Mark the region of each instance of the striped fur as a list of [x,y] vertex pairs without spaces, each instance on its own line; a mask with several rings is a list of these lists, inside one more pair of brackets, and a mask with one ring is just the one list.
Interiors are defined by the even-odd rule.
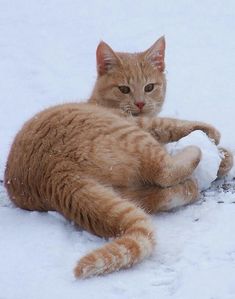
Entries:
[[[189,178],[200,160],[200,150],[196,147],[188,147],[174,157],[169,156],[162,144],[177,140],[196,129],[201,129],[218,143],[220,136],[218,131],[211,126],[204,123],[162,118],[153,118],[154,114],[159,112],[164,101],[166,85],[164,73],[164,58],[165,42],[162,37],[148,50],[139,54],[115,53],[106,43],[101,43],[97,50],[97,60],[98,78],[91,97],[88,103],[73,103],[56,106],[43,111],[36,115],[24,125],[15,138],[10,151],[5,172],[5,185],[12,201],[19,207],[29,210],[46,211],[55,210],[87,231],[102,237],[114,239],[103,247],[92,252],[81,259],[74,270],[76,277],[83,278],[108,273],[132,266],[151,254],[155,243],[154,235],[148,214],[168,210],[194,201],[198,197],[197,183]],[[232,163],[228,151],[219,174],[225,175]],[[128,85],[131,91],[127,94],[120,94],[119,85]],[[155,83],[152,92],[144,92],[146,84]],[[135,104],[139,101],[145,104],[142,108]]]
[[[140,128],[130,119],[124,119],[104,108],[89,104],[66,104],[51,108],[40,113],[27,122],[16,137],[10,152],[5,174],[5,184],[12,201],[20,207],[25,209],[42,211],[55,210],[85,229],[101,237],[117,237],[114,241],[82,258],[75,269],[75,276],[82,278],[107,273],[131,266],[151,254],[154,246],[154,237],[148,216],[141,208],[143,203],[138,205],[136,198],[126,197],[119,189],[124,188],[130,189],[148,184],[169,185],[177,183],[189,176],[200,160],[200,151],[196,148],[188,148],[183,161],[180,157],[170,157],[165,150],[151,135]],[[161,200],[155,193],[155,201]],[[191,199],[197,195],[194,191]],[[185,196],[185,203],[189,200]]]

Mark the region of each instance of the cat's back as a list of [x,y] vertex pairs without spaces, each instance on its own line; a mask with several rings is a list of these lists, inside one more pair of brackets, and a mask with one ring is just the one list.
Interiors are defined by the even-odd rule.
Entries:
[[28,121],[24,124],[22,128],[16,136],[16,141],[19,136],[22,140],[22,135],[25,138],[29,137],[35,139],[47,138],[51,138],[55,135],[55,139],[62,135],[66,134],[69,138],[75,132],[79,135],[83,132],[83,128],[87,132],[90,128],[92,132],[96,127],[102,126],[107,127],[112,123],[116,121],[120,121],[120,117],[114,114],[109,110],[105,108],[91,104],[83,103],[70,103],[68,104],[63,104],[48,108],[40,112],[34,116]]
[[[70,103],[49,108],[37,114],[24,124],[22,128],[16,136],[11,148],[8,158],[5,173],[5,185],[12,200],[21,207],[29,209],[29,198],[33,195],[39,199],[45,196],[40,192],[44,189],[38,186],[51,178],[56,172],[57,165],[64,164],[64,169],[77,166],[88,159],[89,154],[96,143],[97,136],[102,140],[102,135],[106,135],[110,133],[114,127],[122,126],[124,122],[127,126],[129,122],[108,110],[91,104],[81,103]],[[42,209],[46,206],[43,202]],[[24,205],[25,198],[27,201]],[[40,211],[40,203],[38,208]]]
[[12,146],[11,151],[18,150],[18,155],[28,153],[28,147],[32,146],[35,153],[40,151],[40,147],[44,152],[56,147],[58,145],[65,150],[64,144],[67,146],[71,143],[75,143],[78,145],[85,141],[92,140],[101,127],[103,129],[103,133],[107,132],[112,124],[114,125],[119,122],[125,122],[125,120],[114,114],[110,111],[104,108],[92,104],[80,103],[69,103],[51,107],[40,112],[34,116],[28,121],[26,122],[16,136]]

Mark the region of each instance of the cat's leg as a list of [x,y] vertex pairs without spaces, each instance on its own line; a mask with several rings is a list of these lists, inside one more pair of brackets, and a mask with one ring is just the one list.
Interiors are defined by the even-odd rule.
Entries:
[[218,178],[220,178],[228,174],[228,173],[231,169],[233,166],[234,161],[233,160],[233,154],[228,150],[222,147],[219,147],[219,149],[223,156],[219,169],[217,174]]
[[99,180],[105,184],[110,184],[113,186],[130,186],[148,183],[154,185],[158,185],[162,187],[168,187],[179,183],[190,177],[200,161],[201,156],[201,152],[199,148],[195,146],[190,146],[186,147],[178,153],[172,156],[167,151],[164,146],[157,141],[148,133],[141,130],[135,126],[129,126],[126,128],[117,130],[114,139],[112,135],[105,135],[99,140],[99,144],[93,148],[91,159],[88,159],[89,163],[89,168],[84,163],[84,171],[88,172],[92,177],[96,176]]
[[154,247],[154,238],[150,220],[147,214],[133,203],[127,201],[122,198],[110,187],[106,187],[91,178],[85,178],[77,173],[58,169],[54,175],[53,186],[48,186],[48,196],[54,204],[54,209],[81,227],[101,237],[117,237],[113,241],[94,251],[81,258],[74,271],[76,277],[81,278],[85,278],[96,275],[100,275],[116,271],[123,268],[127,268],[149,256],[152,252]]
[[198,187],[196,182],[192,179],[188,179],[184,182],[171,187],[165,188],[154,186],[142,186],[130,188],[118,188],[117,191],[123,196],[133,201],[140,207],[150,214],[159,212],[164,211],[169,211],[176,208],[186,205],[193,202],[198,199],[199,195]]
[[167,187],[175,185],[181,182],[190,177],[192,173],[199,163],[201,156],[201,152],[199,148],[195,146],[189,146],[185,148],[180,152],[173,156],[170,156],[163,147],[161,149],[157,144],[154,146],[148,145],[144,148],[140,154],[140,173],[144,183],[146,182],[158,185],[162,187]]
[[213,126],[203,122],[193,121],[180,120],[171,118],[158,118],[154,118],[150,119],[146,118],[140,118],[136,120],[137,124],[142,128],[147,131],[157,140],[162,143],[167,143],[177,141],[182,138],[186,136],[192,132],[196,130],[200,130],[206,133],[208,137],[214,140],[217,145],[220,140],[220,134],[218,130],[213,127]]
[[[149,183],[149,184],[156,185],[163,187],[167,187],[175,185],[185,180],[190,177],[200,161],[201,156],[201,152],[199,148],[195,146],[190,146],[186,147],[174,156],[170,155],[162,145],[160,144],[149,135],[144,132],[138,132],[138,142],[132,142],[132,134],[125,136],[125,140],[114,145],[109,143],[105,149],[109,148],[109,151],[98,153],[99,157],[99,170],[96,171],[97,175],[101,181],[116,186],[130,186]],[[112,159],[108,159],[106,152],[112,152]],[[122,151],[118,151],[121,147]],[[135,139],[135,134],[133,138]]]

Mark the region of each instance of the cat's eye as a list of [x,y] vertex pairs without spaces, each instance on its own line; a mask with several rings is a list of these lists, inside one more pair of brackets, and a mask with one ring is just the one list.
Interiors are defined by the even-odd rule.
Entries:
[[147,84],[144,88],[144,91],[147,92],[151,92],[154,88],[154,84],[153,83],[149,83],[151,84]]
[[122,85],[124,86],[120,86],[118,87],[120,91],[124,94],[126,94],[130,93],[130,88],[128,86]]

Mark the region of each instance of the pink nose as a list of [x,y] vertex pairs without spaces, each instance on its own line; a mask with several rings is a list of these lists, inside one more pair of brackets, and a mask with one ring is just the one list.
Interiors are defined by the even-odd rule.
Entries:
[[136,102],[135,104],[141,111],[142,109],[145,105],[145,103],[143,102]]

